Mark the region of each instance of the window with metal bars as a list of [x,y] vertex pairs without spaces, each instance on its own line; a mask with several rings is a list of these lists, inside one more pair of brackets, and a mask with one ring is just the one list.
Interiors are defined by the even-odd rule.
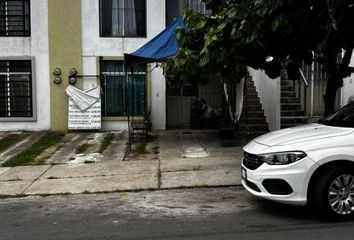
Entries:
[[0,0],[0,36],[30,36],[30,0]]
[[33,117],[32,87],[31,60],[0,60],[0,118],[32,117]]
[[200,0],[188,0],[187,3],[187,7],[191,9],[204,15],[209,16],[212,14],[211,10],[207,10],[205,4],[205,3]]
[[182,10],[185,8],[189,8],[206,16],[209,17],[212,15],[212,11],[206,9],[205,3],[200,0],[166,0],[166,27],[170,24],[177,18],[182,14]]
[[100,0],[100,33],[101,37],[146,37],[146,0]]
[[102,104],[102,116],[125,116],[129,115],[142,116],[145,114],[146,98],[146,70],[147,72],[146,64],[142,64],[134,67],[132,75],[131,71],[127,72],[129,78],[127,79],[123,61],[101,61],[101,86],[102,90],[101,94]]

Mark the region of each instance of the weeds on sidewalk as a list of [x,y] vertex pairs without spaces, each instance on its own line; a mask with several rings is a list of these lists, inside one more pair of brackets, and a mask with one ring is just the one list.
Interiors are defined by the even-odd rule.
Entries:
[[100,148],[98,152],[101,153],[103,153],[105,150],[111,143],[114,139],[115,137],[114,133],[108,133],[104,138],[103,142],[101,144]]
[[157,155],[159,151],[159,149],[157,141],[157,136],[152,135],[148,135],[147,138],[141,139],[137,139],[141,141],[137,141],[133,142],[131,151],[127,150],[124,157],[123,161],[138,160],[155,160],[159,157]]
[[19,142],[26,138],[26,137],[30,135],[25,133],[22,133],[18,134],[11,134],[7,136],[0,140],[0,152],[2,152],[4,151],[13,145],[14,145]]
[[140,143],[136,148],[134,152],[135,152],[136,155],[140,155],[146,153],[146,145],[148,144],[144,143]]
[[81,145],[77,147],[75,152],[76,154],[80,154],[85,152],[89,146],[89,144],[85,143],[83,144],[81,144]]
[[25,165],[39,164],[39,162],[36,162],[36,157],[38,156],[44,151],[48,148],[55,145],[59,143],[63,136],[64,136],[63,133],[57,132],[48,131],[46,134],[31,146],[27,149],[23,151],[11,158],[9,160],[2,164],[3,167],[12,167],[16,166]]

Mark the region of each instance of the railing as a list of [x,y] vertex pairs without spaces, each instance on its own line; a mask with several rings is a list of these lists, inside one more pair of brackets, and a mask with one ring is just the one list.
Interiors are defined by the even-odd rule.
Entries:
[[318,63],[314,63],[311,65],[307,65],[303,63],[300,69],[300,81],[294,81],[294,88],[296,92],[296,97],[298,97],[306,116],[323,116],[324,112],[324,103],[323,96],[325,93],[327,78],[327,74],[322,71],[322,65]]

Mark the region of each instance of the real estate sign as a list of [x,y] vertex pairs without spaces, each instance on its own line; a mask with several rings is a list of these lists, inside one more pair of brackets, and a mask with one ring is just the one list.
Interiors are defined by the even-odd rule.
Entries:
[[100,88],[98,87],[85,91],[85,92],[71,86],[69,86],[66,91],[69,97],[68,116],[68,129],[73,130],[90,130],[101,129],[101,111]]

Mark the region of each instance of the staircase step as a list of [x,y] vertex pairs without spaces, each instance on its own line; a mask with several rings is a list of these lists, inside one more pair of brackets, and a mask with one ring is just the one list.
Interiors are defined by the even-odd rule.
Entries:
[[294,91],[294,87],[291,85],[292,86],[286,85],[282,85],[281,87],[281,91]]
[[282,103],[281,106],[281,110],[288,110],[301,111],[302,109],[302,108],[301,104],[295,103]]
[[[260,118],[264,117],[264,112],[262,111],[249,111],[247,112],[248,118]],[[246,112],[244,110],[241,115],[241,119],[243,118],[247,118],[244,116],[246,116]]]
[[293,80],[282,79],[281,82],[281,86],[293,86],[294,82]]
[[296,97],[296,93],[293,91],[282,91],[281,93],[281,97]]
[[246,85],[246,90],[249,91],[253,91],[251,92],[255,91],[256,93],[256,87],[253,85]]
[[300,111],[288,110],[281,110],[281,117],[285,117],[298,116],[304,116],[304,111]]
[[244,99],[244,101],[245,103],[247,99],[247,103],[248,102],[252,102],[250,101],[259,102],[260,102],[260,99],[258,95],[248,95],[246,100],[246,96]]
[[295,97],[282,97],[281,99],[281,103],[299,103],[299,99]]
[[247,106],[256,105],[261,105],[260,100],[259,102],[259,98],[254,98],[250,99],[246,99],[248,100],[244,99],[244,104],[247,104]]
[[248,119],[245,117],[241,117],[240,122],[239,121],[240,125],[243,124],[248,124],[246,123],[253,124],[267,124],[266,119],[265,117],[257,118],[252,118],[248,117]]
[[252,105],[244,106],[244,108],[243,108],[245,111],[246,113],[246,109],[247,107],[247,112],[251,112],[258,111],[260,112],[263,111],[261,104],[256,104],[258,105]]
[[248,95],[243,98],[245,99],[248,98],[246,99],[258,98],[259,97],[257,92],[247,92],[246,94]]

